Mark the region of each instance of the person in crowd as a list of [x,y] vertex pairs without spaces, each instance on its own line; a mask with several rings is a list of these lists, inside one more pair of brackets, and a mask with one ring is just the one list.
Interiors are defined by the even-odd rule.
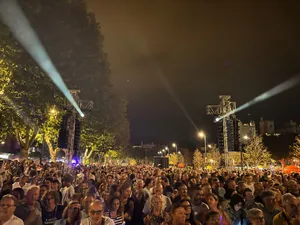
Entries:
[[69,203],[64,210],[62,215],[62,219],[58,220],[53,224],[55,225],[79,225],[81,220],[80,215],[80,203],[77,201],[70,201]]
[[231,198],[230,202],[230,206],[227,211],[228,211],[228,214],[233,225],[237,225],[241,224],[246,225],[248,224],[247,217],[244,207],[245,207],[245,203],[243,198],[242,196],[238,194],[234,194]]
[[162,205],[162,199],[160,196],[156,195],[155,194],[152,198],[151,196],[151,208],[149,213],[144,219],[144,224],[147,225],[159,225],[163,222],[164,222],[163,212]]
[[81,219],[80,225],[115,225],[114,221],[110,218],[106,216],[104,216],[104,209],[103,202],[96,200],[89,205],[89,208],[88,213],[89,217],[82,220]]
[[201,198],[202,192],[201,188],[199,187],[198,187],[193,191],[192,195],[191,202],[193,212],[196,217],[201,217],[203,221],[204,218],[204,215],[208,212],[209,208],[207,204],[203,202]]
[[300,208],[299,199],[298,199],[293,195],[291,193],[287,193],[282,196],[283,211],[274,216],[273,225],[296,225],[298,221],[294,219],[298,216],[299,216]]
[[219,197],[224,198],[224,196],[226,193],[225,189],[222,186],[221,188],[220,181],[217,177],[214,178],[212,178],[211,182],[212,192],[218,196]]
[[243,198],[244,196],[245,202],[245,210],[248,211],[254,208],[263,209],[263,204],[255,202],[254,200],[254,196],[252,190],[248,188],[247,187],[244,191]]
[[264,188],[262,183],[258,182],[254,184],[254,190],[255,188],[254,195],[255,196],[254,201],[262,204],[263,204],[262,195],[264,191]]
[[250,225],[265,225],[265,222],[264,215],[261,209],[255,208],[253,208],[248,211],[248,218],[250,222]]
[[253,192],[255,191],[254,182],[253,184],[253,179],[252,175],[248,174],[246,174],[244,178],[245,180],[245,188],[249,188]]
[[24,201],[24,190],[21,188],[15,188],[12,192],[11,194],[16,198],[18,203],[17,205],[24,203],[25,199]]
[[81,219],[84,219],[88,217],[88,210],[89,206],[92,202],[96,200],[94,196],[92,194],[88,194],[84,197],[83,202],[83,210],[81,210]]
[[280,211],[275,208],[275,194],[273,191],[269,190],[265,191],[264,191],[262,195],[263,204],[264,206],[262,210],[264,214],[265,222],[266,225],[273,225],[273,220],[275,215],[279,213]]
[[115,225],[119,225],[123,224],[124,220],[124,214],[122,210],[121,203],[121,201],[119,197],[113,197],[112,199],[111,197],[109,204],[108,209],[106,213],[106,215],[114,221]]
[[18,182],[14,182],[12,186],[12,190],[14,190],[16,188],[22,188],[26,194],[27,189],[31,186],[29,185],[31,184],[27,183],[27,177],[24,175],[22,175],[19,179],[19,181]]
[[172,208],[170,216],[171,216],[170,222],[165,222],[161,224],[163,225],[167,225],[165,224],[172,225],[191,225],[187,222],[186,221],[186,212],[184,207],[179,204],[174,204]]
[[32,186],[28,188],[26,197],[25,198],[25,202],[22,204],[17,206],[15,213],[15,215],[23,220],[25,225],[42,225],[42,220],[41,207],[38,201],[39,199],[39,187],[37,186]]
[[292,194],[296,197],[300,197],[299,192],[300,188],[299,190],[299,184],[294,180],[290,180],[288,183],[288,192]]
[[154,184],[153,179],[149,177],[147,178],[146,178],[143,190],[147,193],[150,198],[151,196],[151,189],[153,188]]
[[[163,186],[161,184],[157,184],[153,189],[154,190],[154,194],[151,196],[155,195],[161,197],[162,201],[162,210],[164,211],[168,211],[170,210],[172,206],[172,202],[171,202],[170,198],[164,195],[163,194]],[[146,215],[150,213],[151,207],[151,198],[148,198],[148,199],[145,204],[143,210],[144,215]]]
[[174,198],[173,203],[174,204],[178,203],[182,200],[185,199],[189,199],[188,193],[188,189],[186,184],[182,182],[179,182],[175,184],[175,189],[179,190],[178,191],[178,193],[177,197]]
[[62,194],[62,202],[61,204],[65,206],[66,205],[72,200],[74,193],[75,195],[75,190],[72,184],[73,178],[71,174],[65,174],[63,178],[63,183],[64,187],[60,190]]
[[134,201],[132,197],[131,198],[132,192],[132,182],[130,181],[126,182],[124,182],[121,188],[121,204],[124,206],[123,209],[125,224],[128,225],[133,225],[134,206]]
[[8,195],[10,194],[3,196],[0,202],[0,224],[3,225],[24,225],[24,223],[21,219],[14,215],[15,209],[16,211],[16,206],[18,203],[17,199],[12,195]]
[[187,199],[183,199],[180,201],[180,205],[184,207],[186,212],[186,222],[187,222],[192,225],[197,225],[197,224],[194,218],[194,211],[193,213],[191,202]]
[[220,216],[220,220],[222,225],[231,225],[231,221],[229,216],[228,215],[224,210],[220,208],[219,201],[218,197],[214,194],[212,193],[207,196],[207,201],[209,208],[209,212],[214,211],[218,212]]
[[42,199],[42,217],[43,225],[52,225],[54,224],[56,220],[58,220],[62,218],[63,209],[64,209],[62,205],[58,205],[60,204],[60,199],[58,193],[54,191],[46,191]]
[[211,211],[207,213],[205,219],[205,225],[221,225],[220,215],[219,212],[215,211]]

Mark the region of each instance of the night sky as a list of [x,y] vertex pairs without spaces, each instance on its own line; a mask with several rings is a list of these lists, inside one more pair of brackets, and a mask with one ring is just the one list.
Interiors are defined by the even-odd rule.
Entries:
[[[197,141],[196,130],[186,117],[168,90],[167,83],[184,107],[198,128],[207,132],[208,141],[215,141],[213,118],[206,115],[206,105],[219,103],[218,95],[231,95],[233,100],[240,105],[300,72],[300,1],[277,1],[281,3],[270,1],[236,1],[154,0],[150,1],[140,0],[88,0],[90,8],[96,15],[100,23],[105,40],[104,44],[112,70],[112,81],[117,90],[129,100],[128,114],[131,125],[131,138],[133,144],[143,142],[170,143],[174,141],[183,145]],[[261,116],[267,119],[275,120],[275,125],[279,126],[285,121],[292,119],[300,122],[300,109],[299,104],[300,90],[299,86],[271,99],[247,109],[237,114],[240,119],[245,122],[252,120],[258,121]]]

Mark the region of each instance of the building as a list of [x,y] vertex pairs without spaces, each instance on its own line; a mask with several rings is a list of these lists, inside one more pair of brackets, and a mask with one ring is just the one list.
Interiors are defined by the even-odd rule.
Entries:
[[256,135],[256,126],[254,121],[250,121],[250,123],[242,123],[242,121],[239,121],[239,140],[241,144],[246,144],[249,139],[253,139]]
[[[228,151],[239,151],[240,149],[240,143],[239,138],[240,140],[239,127],[239,121],[234,114],[232,114],[226,118],[227,126],[228,147]],[[224,151],[224,141],[223,124],[223,120],[221,120],[215,124],[217,124],[217,144],[220,151],[222,154]]]
[[290,121],[284,124],[282,128],[277,129],[277,132],[283,134],[298,134],[299,136],[300,132],[300,125],[298,124],[294,121],[290,120]]
[[260,134],[263,135],[267,134],[272,135],[275,133],[275,128],[274,121],[267,120],[263,120],[263,119],[262,117],[259,123],[260,130]]

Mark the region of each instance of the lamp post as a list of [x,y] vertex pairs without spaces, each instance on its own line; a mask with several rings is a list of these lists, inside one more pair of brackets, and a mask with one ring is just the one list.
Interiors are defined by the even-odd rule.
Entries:
[[204,159],[206,165],[207,151],[206,138],[206,134],[202,131],[201,130],[198,134],[198,136],[202,139],[203,137],[204,141],[205,152],[205,156]]
[[[241,160],[241,168],[243,171],[243,149],[244,147],[241,147],[241,153],[240,151],[241,156],[240,154]],[[245,145],[248,141],[250,139],[248,135],[244,135],[246,136],[243,136],[243,138],[245,141],[245,142],[244,146],[245,146]]]
[[178,144],[174,143],[173,142],[172,147],[176,149],[176,156],[178,154],[178,150],[177,145]]
[[166,150],[168,155],[169,155],[169,149],[166,145],[165,150]]

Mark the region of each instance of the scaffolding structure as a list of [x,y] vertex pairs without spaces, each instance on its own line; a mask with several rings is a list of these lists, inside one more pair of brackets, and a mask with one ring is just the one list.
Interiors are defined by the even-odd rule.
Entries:
[[[225,116],[227,115],[231,112],[236,109],[236,102],[231,102],[231,96],[227,95],[221,95],[220,97],[219,95],[220,103],[217,105],[208,105],[206,109],[207,111],[207,115],[212,115],[216,117],[215,120],[216,123],[222,123],[222,128],[221,132],[223,137],[223,145],[224,159],[225,168],[226,168],[230,165],[228,155],[229,150],[228,143],[228,126],[230,121],[230,117],[234,116],[236,115],[232,114],[229,116]],[[220,122],[220,119],[218,118],[222,118]],[[220,145],[219,148],[221,147]]]

